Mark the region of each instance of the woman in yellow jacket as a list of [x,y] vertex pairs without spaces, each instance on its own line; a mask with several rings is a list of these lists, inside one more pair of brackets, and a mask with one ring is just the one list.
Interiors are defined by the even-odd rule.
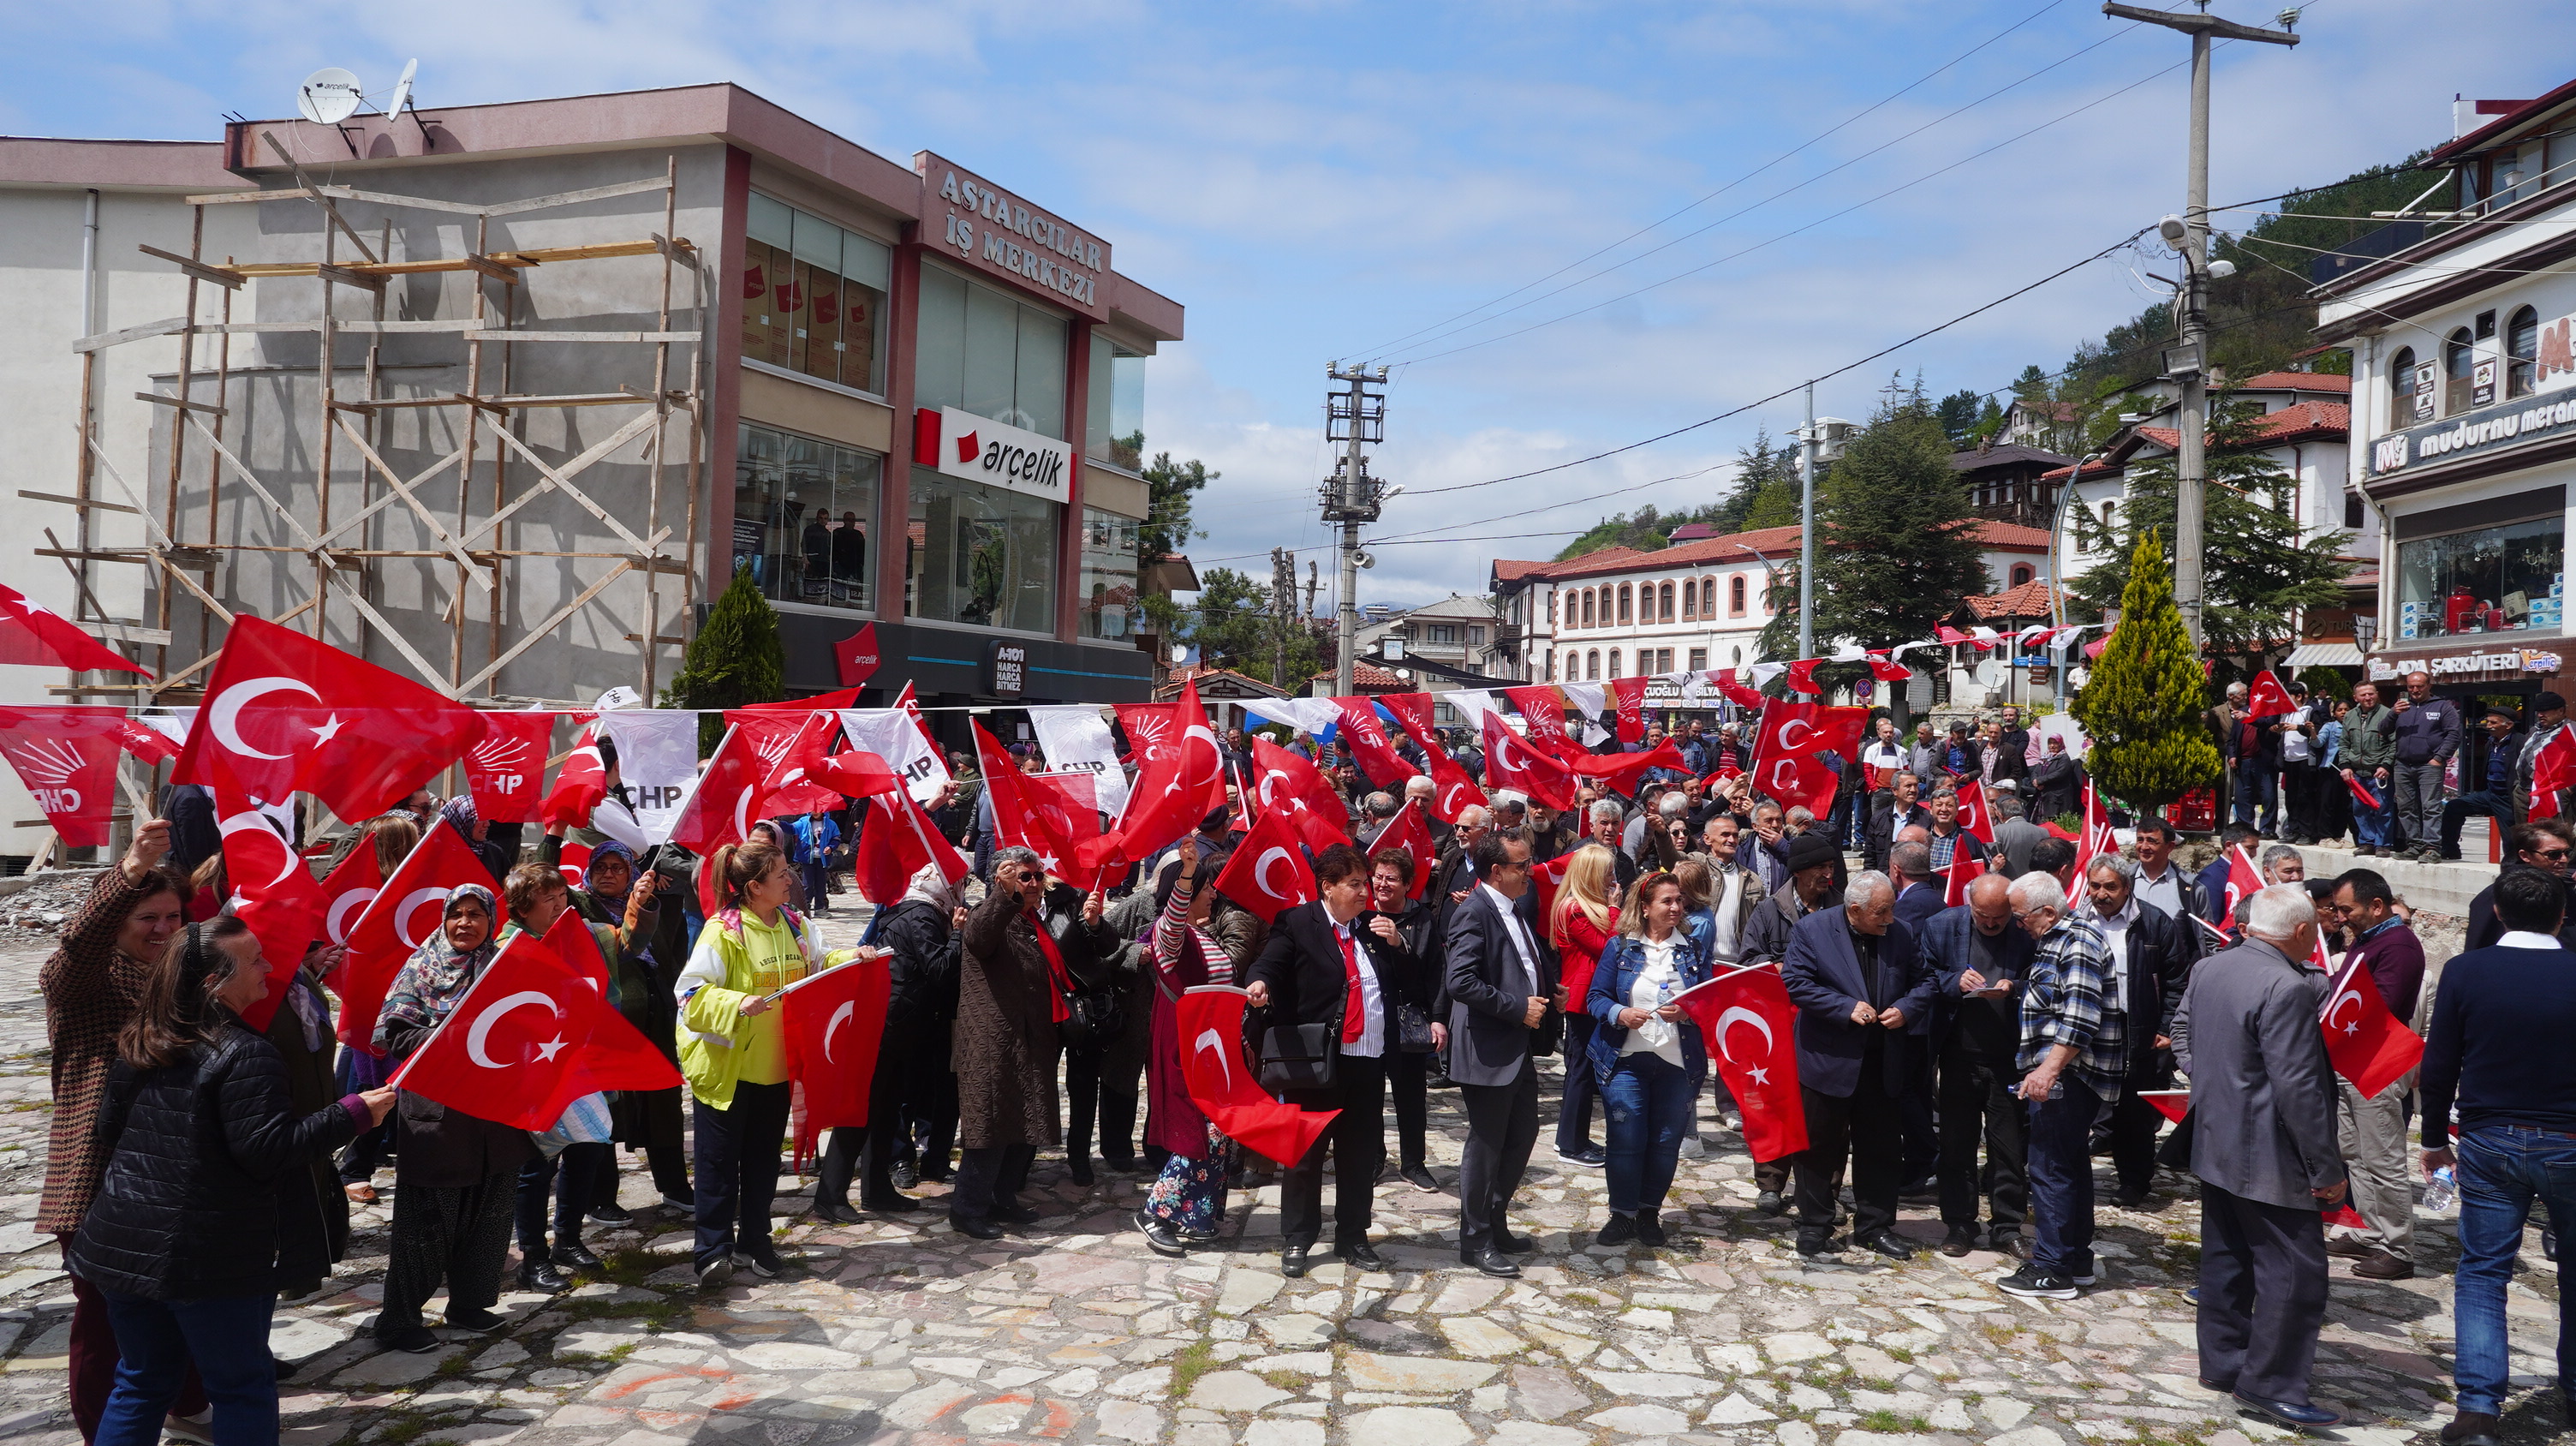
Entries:
[[678,982],[681,1034],[680,1063],[694,1101],[696,1269],[701,1286],[721,1286],[739,1262],[763,1277],[775,1277],[781,1268],[771,1236],[770,1212],[778,1184],[791,1092],[776,992],[824,968],[824,953],[807,922],[785,906],[795,878],[785,855],[772,844],[757,842],[718,848],[704,866],[715,870],[717,912],[707,920]]

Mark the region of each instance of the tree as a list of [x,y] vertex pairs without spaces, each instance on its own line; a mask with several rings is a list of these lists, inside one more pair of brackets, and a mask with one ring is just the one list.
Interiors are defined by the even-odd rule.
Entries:
[[1942,398],[1937,405],[1936,414],[1945,432],[1955,445],[1965,445],[1973,441],[1980,413],[1981,393],[1963,389]]
[[777,615],[746,567],[738,570],[685,650],[682,669],[674,675],[660,702],[664,707],[706,710],[700,719],[700,754],[711,753],[725,732],[720,710],[784,699],[784,656]]
[[1794,446],[1773,446],[1765,428],[1759,429],[1753,445],[1738,451],[1738,489],[1719,507],[1730,510],[1721,527],[1727,534],[1797,524],[1799,519],[1801,488],[1799,452]]
[[[1149,515],[1139,529],[1141,560],[1148,565],[1164,556],[1182,553],[1190,539],[1206,535],[1192,528],[1193,496],[1223,474],[1208,469],[1199,458],[1176,464],[1168,452],[1159,452],[1141,474],[1149,487]],[[1141,432],[1135,439],[1141,452]]]
[[[2261,414],[2252,403],[2234,402],[2222,394],[2213,409],[2205,486],[2203,642],[2212,656],[2240,655],[2249,673],[2260,666],[2259,655],[2295,639],[2298,611],[2339,605],[2350,564],[2340,559],[2350,535],[2331,530],[2305,540],[2291,506],[2296,494],[2295,479],[2258,448]],[[2070,582],[2070,592],[2095,615],[2126,595],[2138,546],[2145,534],[2170,537],[2175,518],[2175,461],[2170,455],[2129,469],[2124,500],[2111,527],[2083,508],[2071,509],[2080,546],[2106,558]]]
[[[1966,596],[1985,594],[1992,585],[1982,556],[1967,488],[1950,462],[1953,449],[1928,403],[1901,389],[1894,390],[1866,428],[1851,439],[1818,496],[1814,635],[1820,648],[1845,637],[1873,648],[1930,637]],[[1766,656],[1796,657],[1797,618],[1795,564],[1775,574],[1774,619],[1762,636]]]
[[[1318,671],[1320,652],[1312,630],[1299,617],[1280,618],[1271,611],[1269,589],[1252,577],[1229,568],[1215,568],[1205,575],[1196,601],[1181,612],[1177,633],[1199,647],[1201,665],[1231,669],[1258,679],[1271,679],[1281,641],[1287,644],[1286,680],[1302,680]],[[1292,681],[1279,681],[1278,686],[1293,686]]]
[[2216,745],[2202,719],[2203,672],[2175,601],[2164,549],[2157,533],[2150,529],[2136,540],[2126,571],[2128,580],[2120,598],[2121,618],[2085,685],[2072,699],[2071,712],[2093,738],[2086,765],[2101,788],[2139,808],[2160,809],[2194,789],[2215,785],[2222,773]]

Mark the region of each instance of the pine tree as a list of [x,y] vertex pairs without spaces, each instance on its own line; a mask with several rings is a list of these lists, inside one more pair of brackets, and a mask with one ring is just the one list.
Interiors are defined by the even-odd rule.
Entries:
[[702,755],[712,752],[722,737],[725,725],[719,710],[784,699],[784,659],[777,614],[758,588],[748,567],[738,570],[728,588],[721,594],[685,651],[682,670],[673,676],[661,700],[663,707],[702,709],[699,746]]
[[2201,720],[2204,675],[2177,607],[2162,541],[2152,529],[2139,538],[2131,559],[2118,624],[2085,685],[2074,697],[2070,711],[2094,739],[2086,765],[2102,789],[2137,808],[2160,809],[2193,789],[2215,785],[2222,774],[2217,746]]

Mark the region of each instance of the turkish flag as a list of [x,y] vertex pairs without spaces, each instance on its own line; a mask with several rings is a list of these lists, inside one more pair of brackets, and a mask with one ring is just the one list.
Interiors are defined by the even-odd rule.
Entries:
[[1645,736],[1644,699],[1650,679],[1642,675],[1611,679],[1607,685],[1614,704],[1616,719],[1616,737],[1623,743],[1641,742]]
[[326,904],[323,891],[275,818],[225,776],[220,758],[212,762],[218,773],[213,792],[226,879],[233,893],[226,907],[251,929],[271,967],[265,995],[240,1012],[244,1023],[255,1030],[266,1030],[309,946],[322,933]]
[[1071,846],[1056,875],[1063,881],[1086,893],[1119,885],[1129,872],[1124,865],[1106,859],[1100,841],[1104,836],[1097,797],[1098,775],[1085,770],[1021,776],[1027,786],[1029,802],[1049,828],[1059,833]]
[[125,671],[153,679],[153,672],[113,651],[78,626],[5,585],[0,585],[0,663],[65,668],[74,671]]
[[170,761],[179,756],[179,748],[165,735],[153,728],[131,718],[122,718],[119,734],[120,747],[148,766]]
[[1764,695],[1738,680],[1736,669],[1717,670],[1712,681],[1724,698],[1740,707],[1758,712],[1764,708],[1768,701]]
[[[2536,765],[2530,816],[2535,819],[2551,817],[2556,813],[2554,790],[2547,797],[2548,810],[2543,810],[2544,797],[2539,785],[2541,775]],[[2376,810],[2382,802],[2361,780],[2357,774],[2345,778],[2348,789],[2356,801],[2366,808]]]
[[540,803],[540,786],[556,716],[550,712],[490,712],[483,714],[486,735],[466,753],[464,771],[470,795],[479,818],[488,823],[524,823],[535,817]]
[[2190,1110],[2189,1091],[2185,1090],[2138,1091],[2138,1097],[2148,1103],[2169,1120],[2177,1124],[2181,1123]]
[[1767,706],[1755,730],[1754,785],[1786,807],[1804,805],[1821,818],[1830,812],[1839,776],[1818,757],[1830,749],[1848,761],[1856,759],[1860,736],[1870,710],[1864,707],[1828,707],[1801,700],[1778,700]]
[[1111,854],[1129,861],[1145,859],[1194,830],[1208,814],[1225,805],[1225,784],[1221,753],[1192,680],[1184,683],[1182,696],[1159,720],[1140,709],[1132,722],[1128,706],[1118,710],[1133,741],[1142,725],[1148,733],[1138,744],[1145,757],[1116,830],[1092,851],[1097,862],[1108,863]]
[[1980,779],[1965,778],[1958,781],[1954,789],[1958,803],[1956,820],[1962,831],[1973,835],[1992,848],[1995,842],[1991,810]]
[[[381,893],[385,881],[373,839],[362,839],[319,886],[324,906],[320,938],[331,944],[347,944],[361,914]],[[335,971],[332,986],[337,989],[339,971]]]
[[1953,863],[1945,871],[1944,907],[1957,907],[1966,903],[1969,886],[1988,871],[1985,862],[1972,856],[1964,849],[1954,851]]
[[1488,798],[1442,744],[1431,721],[1430,694],[1387,695],[1382,698],[1405,731],[1424,752],[1428,773],[1435,783],[1434,804],[1441,821],[1454,824],[1466,807],[1488,805]]
[[1348,843],[1348,811],[1339,794],[1310,761],[1257,735],[1251,742],[1255,774],[1253,792],[1264,817],[1285,811],[1296,833],[1310,849],[1319,852],[1338,843]]
[[598,803],[606,797],[605,773],[599,746],[600,730],[596,723],[584,728],[570,754],[566,757],[540,807],[539,819],[547,825],[586,827]]
[[2117,853],[2118,847],[2106,808],[2102,803],[2094,780],[2087,778],[2084,796],[2084,828],[2081,836],[2075,840],[2078,851],[2077,869],[2067,888],[2069,908],[2080,907],[2087,891],[2087,878],[2092,863],[2096,858]]
[[1581,761],[1570,765],[1577,775],[1604,780],[1618,793],[1634,796],[1643,772],[1657,768],[1686,773],[1690,766],[1674,743],[1668,739],[1649,752],[1583,756]]
[[1554,902],[1568,872],[1574,855],[1570,851],[1553,859],[1533,864],[1531,872],[1532,884],[1536,894],[1536,915],[1542,921],[1551,917]]
[[788,1072],[799,1088],[801,1110],[796,1123],[794,1160],[801,1173],[823,1129],[867,1125],[872,1078],[885,1028],[890,996],[890,970],[884,953],[868,953],[788,985],[777,1000]]
[[130,724],[122,708],[109,706],[55,705],[0,709],[0,749],[66,848],[99,847],[109,845],[117,772]]
[[610,1005],[589,979],[537,936],[521,932],[506,943],[429,1038],[388,1082],[475,1117],[537,1132],[551,1128],[576,1099],[605,1090],[651,1090],[677,1087],[682,1077],[659,1049]]
[[2256,674],[2250,685],[2246,716],[2254,718],[2274,717],[2296,711],[2296,707],[2285,688],[2271,670],[2267,669]]
[[1498,712],[1489,711],[1481,717],[1488,781],[1496,787],[1516,789],[1548,808],[1561,810],[1572,807],[1576,790],[1573,774],[1562,761],[1539,751],[1531,742],[1510,731]]
[[1048,873],[1060,875],[1073,854],[1070,820],[1056,798],[1040,796],[1047,791],[1033,786],[1001,744],[979,723],[970,723],[986,788],[993,810],[995,842],[1004,847],[1027,847],[1038,854]]
[[465,753],[486,732],[483,715],[412,681],[290,629],[243,615],[232,626],[204,693],[208,700],[174,769],[173,782],[211,784],[216,780],[208,758],[220,756],[241,788],[262,798],[282,799],[297,790],[311,792],[343,819],[364,819],[385,812]]
[[455,887],[472,882],[497,891],[491,873],[452,826],[435,822],[345,932],[348,951],[336,987],[343,1003],[337,1021],[341,1042],[372,1053],[371,1040],[386,993],[403,964],[442,927],[444,902]]
[[1174,1004],[1185,1087],[1193,1103],[1230,1139],[1286,1167],[1300,1160],[1340,1112],[1336,1110],[1310,1112],[1272,1098],[1261,1090],[1243,1046],[1243,1020],[1247,997],[1243,989],[1227,985],[1204,985],[1186,990]]
[[1341,715],[1341,731],[1362,771],[1378,788],[1397,789],[1417,771],[1396,753],[1378,720],[1372,699],[1362,698],[1331,698]]
[[2559,793],[2576,783],[2576,730],[2561,728],[2534,755],[2529,814],[2531,820],[2545,820],[2560,815]]
[[740,728],[760,767],[759,800],[752,808],[757,816],[805,815],[817,809],[832,811],[843,806],[843,795],[820,783],[808,781],[807,762],[813,753],[827,747],[840,725],[837,711],[810,711],[802,715],[729,710],[727,716],[729,725]]
[[799,698],[762,703],[747,704],[724,710],[723,716],[728,724],[743,722],[748,718],[779,716],[796,718],[815,711],[836,712],[857,707],[863,688],[849,687]]
[[1402,849],[1410,855],[1415,865],[1409,896],[1417,901],[1422,898],[1429,884],[1437,854],[1430,831],[1420,809],[1409,802],[1399,808],[1395,816],[1372,842],[1369,852],[1371,856],[1388,849]]
[[1868,653],[1865,658],[1875,680],[1881,682],[1908,681],[1913,675],[1912,670],[1892,660],[1885,653]]
[[[2390,1012],[2366,964],[2367,945],[2348,954],[2341,975],[2329,990],[2320,1017],[2328,1054],[2337,1072],[2367,1098],[2373,1098],[2418,1065],[2424,1052],[2424,1041]],[[2321,938],[2312,962],[2326,968]]]
[[2250,852],[2240,843],[2229,851],[2229,865],[2222,916],[2231,926],[2242,903],[2265,886]]
[[[1795,1027],[1797,1012],[1775,967],[1757,966],[1726,972],[1677,996],[1676,1002],[1701,1027],[1710,1059],[1714,1061],[1742,1110],[1742,1132],[1754,1160],[1766,1162],[1803,1151],[1809,1145],[1796,1064]],[[1746,1038],[1747,1050],[1743,1057],[1732,1053],[1732,1038]],[[1749,1028],[1751,1036],[1732,1036],[1734,1027]]]
[[591,846],[564,840],[560,845],[558,872],[564,879],[568,888],[581,888],[593,850]]
[[1812,696],[1821,695],[1822,687],[1813,677],[1814,670],[1823,659],[1812,658],[1793,661],[1787,665],[1784,687],[1791,692]]
[[1961,632],[1946,625],[1936,625],[1936,636],[1941,643],[1952,646],[1967,645],[1980,652],[1989,651],[1996,645],[1993,641]]
[[935,861],[941,864],[945,875],[952,883],[965,876],[966,862],[939,833],[929,817],[905,790],[898,788],[875,797],[862,826],[854,854],[854,885],[864,898],[883,909],[902,899],[915,872]]
[[881,658],[873,621],[862,626],[856,633],[833,644],[831,650],[839,681],[846,687],[855,688],[867,682],[879,670]]
[[669,840],[709,859],[717,847],[744,841],[761,801],[762,780],[767,768],[742,725],[730,725],[701,773],[672,828]]
[[1270,923],[1287,907],[1320,900],[1320,891],[1309,863],[1301,852],[1291,814],[1285,809],[1272,809],[1261,815],[1229,858],[1213,886],[1228,899]]
[[798,744],[804,778],[843,797],[864,797],[906,790],[902,777],[878,754],[862,748],[827,756],[825,737],[809,731],[800,731]]

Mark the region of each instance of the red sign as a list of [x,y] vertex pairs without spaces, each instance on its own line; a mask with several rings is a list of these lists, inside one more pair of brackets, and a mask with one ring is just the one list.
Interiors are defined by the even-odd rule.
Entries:
[[880,667],[880,655],[875,632],[875,626],[873,622],[863,626],[857,633],[834,644],[832,650],[840,682],[846,687],[856,687],[865,683]]

